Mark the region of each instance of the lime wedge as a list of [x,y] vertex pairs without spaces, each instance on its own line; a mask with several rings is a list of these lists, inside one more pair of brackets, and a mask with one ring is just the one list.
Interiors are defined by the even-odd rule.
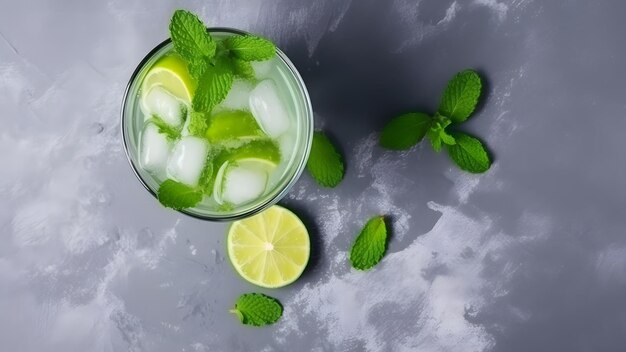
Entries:
[[155,86],[160,86],[174,96],[190,106],[196,88],[196,84],[189,74],[186,62],[179,56],[175,54],[170,54],[159,59],[150,69],[143,80],[140,93],[142,102],[149,91]]
[[228,254],[231,262],[235,269],[245,280],[261,287],[274,288],[285,286],[295,281],[302,273],[309,259],[310,251],[310,242],[307,230],[302,222],[294,213],[280,206],[272,206],[264,212],[243,220],[236,221],[230,226],[227,237]]
[[275,167],[281,160],[281,155],[279,147],[273,140],[267,139],[252,139],[236,147],[228,148],[223,149],[214,159],[218,167],[227,161],[240,161],[246,159],[257,159]]
[[219,142],[227,140],[249,137],[259,137],[264,135],[258,124],[250,112],[240,110],[236,110],[232,111],[224,111],[211,116],[210,120],[210,124],[206,134],[207,138],[212,142]]

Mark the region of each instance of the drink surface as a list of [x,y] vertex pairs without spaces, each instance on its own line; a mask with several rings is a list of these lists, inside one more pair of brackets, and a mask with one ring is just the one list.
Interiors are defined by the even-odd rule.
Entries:
[[[297,74],[284,57],[279,53],[269,60],[252,62],[253,77],[245,78],[236,77],[227,96],[208,113],[195,113],[191,105],[197,87],[187,70],[187,65],[175,52],[171,44],[167,44],[154,53],[145,63],[130,86],[124,109],[128,119],[126,130],[129,153],[138,175],[147,187],[155,193],[164,181],[172,180],[203,192],[202,201],[187,212],[196,215],[218,215],[226,212],[243,213],[271,200],[292,181],[306,156],[310,133],[308,99]],[[218,42],[232,33],[211,33]]]

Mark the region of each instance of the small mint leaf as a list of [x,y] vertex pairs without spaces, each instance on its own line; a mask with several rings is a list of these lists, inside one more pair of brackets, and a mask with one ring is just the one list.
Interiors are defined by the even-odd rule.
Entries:
[[430,129],[427,133],[427,135],[432,147],[435,152],[439,152],[441,149],[442,145],[442,141],[438,130]]
[[453,122],[458,123],[465,121],[473,112],[477,104],[481,93],[482,86],[481,77],[474,71],[470,70],[466,70],[456,74],[448,84],[444,92],[438,111],[442,115],[449,117]]
[[270,41],[261,37],[250,35],[236,35],[227,38],[224,42],[226,48],[229,49],[233,57],[246,61],[263,61],[272,58],[276,52],[276,46]]
[[448,118],[437,113],[433,116],[433,121],[427,133],[429,139],[434,150],[437,152],[441,151],[442,144],[446,144],[450,145],[455,143],[454,138],[446,132],[446,127],[451,124],[451,120]]
[[452,145],[456,144],[455,138],[446,132],[444,128],[440,132],[439,136],[443,144],[450,145]]
[[431,117],[423,113],[408,113],[399,116],[391,120],[384,128],[380,137],[380,145],[387,149],[400,150],[409,149],[420,141],[426,134],[432,122]]
[[387,231],[384,216],[377,216],[370,219],[366,224],[356,239],[352,247],[350,254],[350,260],[353,267],[359,270],[368,270],[377,264],[385,254],[387,242]]
[[237,316],[242,324],[254,326],[261,326],[273,324],[279,320],[283,312],[283,307],[277,299],[260,293],[248,293],[240,296],[237,301],[234,308],[229,311]]
[[491,162],[489,155],[483,145],[478,139],[463,133],[457,132],[452,134],[456,142],[454,145],[447,145],[448,154],[453,161],[463,170],[473,173],[483,173],[490,168]]
[[324,133],[320,131],[315,131],[313,137],[312,145],[307,165],[307,169],[311,175],[321,186],[328,187],[334,187],[338,185],[343,178],[344,170],[344,164],[341,156],[337,151],[335,147]]
[[160,185],[157,196],[163,206],[178,210],[193,207],[201,201],[203,196],[202,192],[196,189],[176,181],[169,179],[166,180]]
[[186,10],[176,10],[172,16],[169,28],[171,39],[175,49],[184,59],[190,62],[200,58],[212,58],[215,54],[216,44],[207,32],[206,27],[196,15]]

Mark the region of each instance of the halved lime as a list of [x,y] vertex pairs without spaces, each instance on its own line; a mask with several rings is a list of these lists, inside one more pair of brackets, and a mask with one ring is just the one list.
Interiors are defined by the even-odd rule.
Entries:
[[186,63],[181,57],[176,54],[170,54],[159,59],[150,69],[143,80],[140,93],[142,100],[152,87],[158,85],[162,87],[174,96],[190,106],[196,88],[196,84],[190,75]]
[[309,259],[310,253],[310,242],[308,232],[301,220],[292,212],[280,206],[272,206],[264,212],[243,220],[236,221],[230,226],[227,237],[228,255],[236,271],[246,280],[261,287],[274,288],[285,286],[295,281],[302,273]]
[[209,128],[206,133],[207,138],[212,142],[220,142],[226,140],[250,137],[259,137],[264,135],[258,124],[254,118],[249,112],[241,110],[235,110],[231,111],[223,111],[211,116]]

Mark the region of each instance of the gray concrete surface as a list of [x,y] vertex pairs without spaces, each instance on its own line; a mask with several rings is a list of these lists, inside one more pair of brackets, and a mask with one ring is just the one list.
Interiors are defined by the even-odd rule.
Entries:
[[[626,171],[623,141],[626,130],[626,21],[626,2],[603,0],[484,0],[166,1],[109,0],[105,1],[1,1],[0,6],[0,228],[0,351],[16,351],[623,351],[626,347]],[[314,244],[311,263],[304,276],[292,286],[277,290],[256,289],[238,278],[224,254],[224,225],[199,221],[162,208],[138,183],[125,159],[119,133],[120,102],[127,79],[143,55],[167,36],[167,25],[174,8],[195,10],[210,25],[237,27],[266,35],[276,41],[300,70],[308,86],[316,113],[316,125],[332,134],[348,160],[345,181],[336,189],[321,189],[305,174],[282,203],[298,212],[309,225]],[[376,145],[377,131],[394,115],[414,108],[432,112],[447,81],[456,71],[470,67],[481,70],[489,84],[482,109],[463,127],[484,139],[496,158],[492,169],[482,177],[462,173],[424,144],[402,154],[382,150]],[[375,214],[389,214],[394,220],[388,256],[372,272],[351,271],[345,254],[366,219]],[[253,329],[242,326],[228,312],[238,293],[260,290],[280,298],[286,308],[282,321],[271,328]]]

